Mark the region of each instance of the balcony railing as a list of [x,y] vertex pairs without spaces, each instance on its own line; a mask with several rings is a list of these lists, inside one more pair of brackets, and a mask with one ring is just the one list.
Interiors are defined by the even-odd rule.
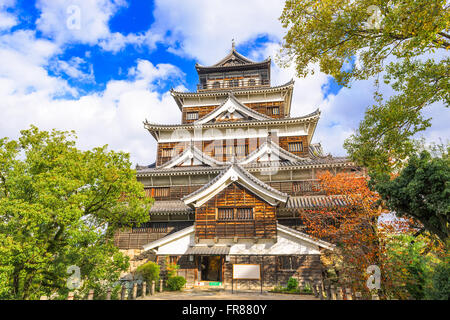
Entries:
[[246,87],[250,87],[270,86],[270,81],[267,79],[232,79],[228,80],[218,79],[217,81],[213,81],[209,80],[206,84],[197,84],[197,90],[212,90],[229,89]]

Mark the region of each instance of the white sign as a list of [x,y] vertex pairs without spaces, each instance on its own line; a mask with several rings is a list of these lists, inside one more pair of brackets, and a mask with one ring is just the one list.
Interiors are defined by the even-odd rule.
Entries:
[[260,280],[261,273],[260,266],[259,264],[233,264],[233,279],[247,279]]

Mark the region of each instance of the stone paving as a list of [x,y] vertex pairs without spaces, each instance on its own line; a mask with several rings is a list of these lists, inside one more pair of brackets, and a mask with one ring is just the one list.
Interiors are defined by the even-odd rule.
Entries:
[[259,292],[242,292],[242,291],[231,293],[231,290],[216,290],[194,289],[186,289],[180,292],[164,292],[160,293],[156,291],[154,295],[148,295],[143,298],[138,298],[138,300],[319,300],[312,295],[285,294],[271,293],[264,290],[262,294]]

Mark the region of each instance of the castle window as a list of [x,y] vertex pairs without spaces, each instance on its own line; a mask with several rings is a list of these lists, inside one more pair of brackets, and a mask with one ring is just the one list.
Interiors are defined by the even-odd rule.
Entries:
[[303,150],[303,146],[302,142],[293,142],[288,144],[288,151],[291,152],[302,152]]
[[194,120],[198,119],[198,112],[187,112],[186,117],[187,120]]
[[253,208],[237,208],[236,210],[236,214],[235,219],[240,220],[252,220],[253,218]]
[[153,223],[151,227],[152,228],[152,232],[159,233],[166,233],[167,231],[167,223],[163,223],[165,222],[161,223]]
[[156,187],[158,188],[154,188],[154,197],[168,197],[170,194],[170,188],[168,187]]
[[171,157],[173,154],[173,148],[163,148],[161,152],[161,156],[164,157]]
[[253,220],[253,208],[218,208],[218,214],[217,219],[220,220]]
[[278,115],[280,114],[279,109],[279,107],[277,106],[273,107],[268,107],[267,110],[268,108],[268,113],[272,115]]
[[234,214],[234,208],[218,208],[218,220],[233,220]]
[[213,84],[213,88],[220,88],[220,82],[219,81],[215,81]]
[[250,79],[248,82],[248,86],[255,86],[256,85],[256,81],[254,79]]
[[279,270],[287,270],[291,271],[295,270],[299,267],[296,257],[288,256],[277,256],[277,263]]
[[178,256],[169,256],[169,264],[177,264],[178,258]]

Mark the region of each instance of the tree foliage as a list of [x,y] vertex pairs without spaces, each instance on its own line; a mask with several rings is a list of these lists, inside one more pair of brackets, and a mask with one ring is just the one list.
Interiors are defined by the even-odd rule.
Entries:
[[450,159],[447,152],[440,157],[432,157],[428,151],[424,150],[418,155],[412,155],[408,162],[406,167],[402,170],[398,176],[393,179],[388,175],[377,176],[375,187],[390,209],[400,216],[410,216],[421,222],[426,229],[440,238],[444,244],[449,238],[450,210]]
[[369,275],[367,267],[374,265],[380,269],[380,289],[379,293],[382,299],[394,298],[399,299],[423,299],[430,295],[426,293],[433,288],[434,292],[442,292],[441,274],[436,277],[439,284],[434,287],[430,284],[433,269],[432,265],[444,260],[446,255],[444,245],[426,232],[416,235],[421,226],[414,219],[387,219],[382,216],[385,212],[379,209],[380,196],[369,188],[368,178],[354,173],[341,173],[334,175],[328,172],[323,172],[318,175],[321,190],[325,191],[328,196],[339,197],[345,205],[340,205],[312,209],[301,213],[302,220],[308,233],[314,236],[336,244],[335,251],[322,253],[322,261],[326,268],[328,281],[334,281],[345,287],[351,287],[355,291],[362,292],[366,297],[370,297],[370,288],[366,285]]
[[30,129],[21,131],[19,140],[0,139],[0,297],[6,299],[37,299],[42,295],[58,294],[60,298],[67,294],[68,267],[74,265],[80,268],[83,284],[78,293],[83,294],[87,289],[98,288],[118,279],[120,272],[128,268],[128,258],[121,254],[112,242],[113,233],[122,225],[128,225],[133,222],[142,222],[148,219],[149,200],[145,196],[142,184],[136,181],[134,170],[130,169],[129,155],[121,152],[108,151],[106,146],[84,151],[75,148],[75,132],[40,131],[33,125]]
[[329,172],[323,172],[318,175],[321,190],[330,196],[339,196],[344,205],[339,205],[307,210],[303,212],[301,218],[309,234],[337,245],[332,256],[328,256],[330,270],[342,285],[351,286],[354,290],[369,293],[365,284],[368,277],[366,270],[368,266],[373,265],[379,266],[384,276],[382,257],[384,253],[383,244],[383,235],[379,232],[377,222],[381,212],[378,207],[379,196],[368,188],[367,178],[353,173],[340,173],[333,175]]
[[312,63],[319,63],[321,71],[334,77],[339,84],[350,86],[352,80],[363,80],[385,71],[385,81],[398,93],[385,101],[379,93],[375,94],[376,104],[368,108],[365,116],[356,133],[347,140],[345,146],[352,158],[360,164],[378,172],[388,172],[393,168],[401,166],[402,162],[413,150],[412,136],[430,126],[430,120],[422,116],[422,109],[436,102],[441,102],[448,106],[449,102],[450,60],[446,55],[450,45],[450,13],[447,0],[423,0],[287,0],[280,19],[287,30],[284,40],[282,53],[280,61],[283,66],[295,61],[298,76],[305,76],[313,72]]
[[144,280],[151,284],[152,280],[153,281],[157,282],[159,280],[160,276],[160,267],[157,263],[150,261],[146,263],[137,267],[136,272],[138,275],[142,276]]

